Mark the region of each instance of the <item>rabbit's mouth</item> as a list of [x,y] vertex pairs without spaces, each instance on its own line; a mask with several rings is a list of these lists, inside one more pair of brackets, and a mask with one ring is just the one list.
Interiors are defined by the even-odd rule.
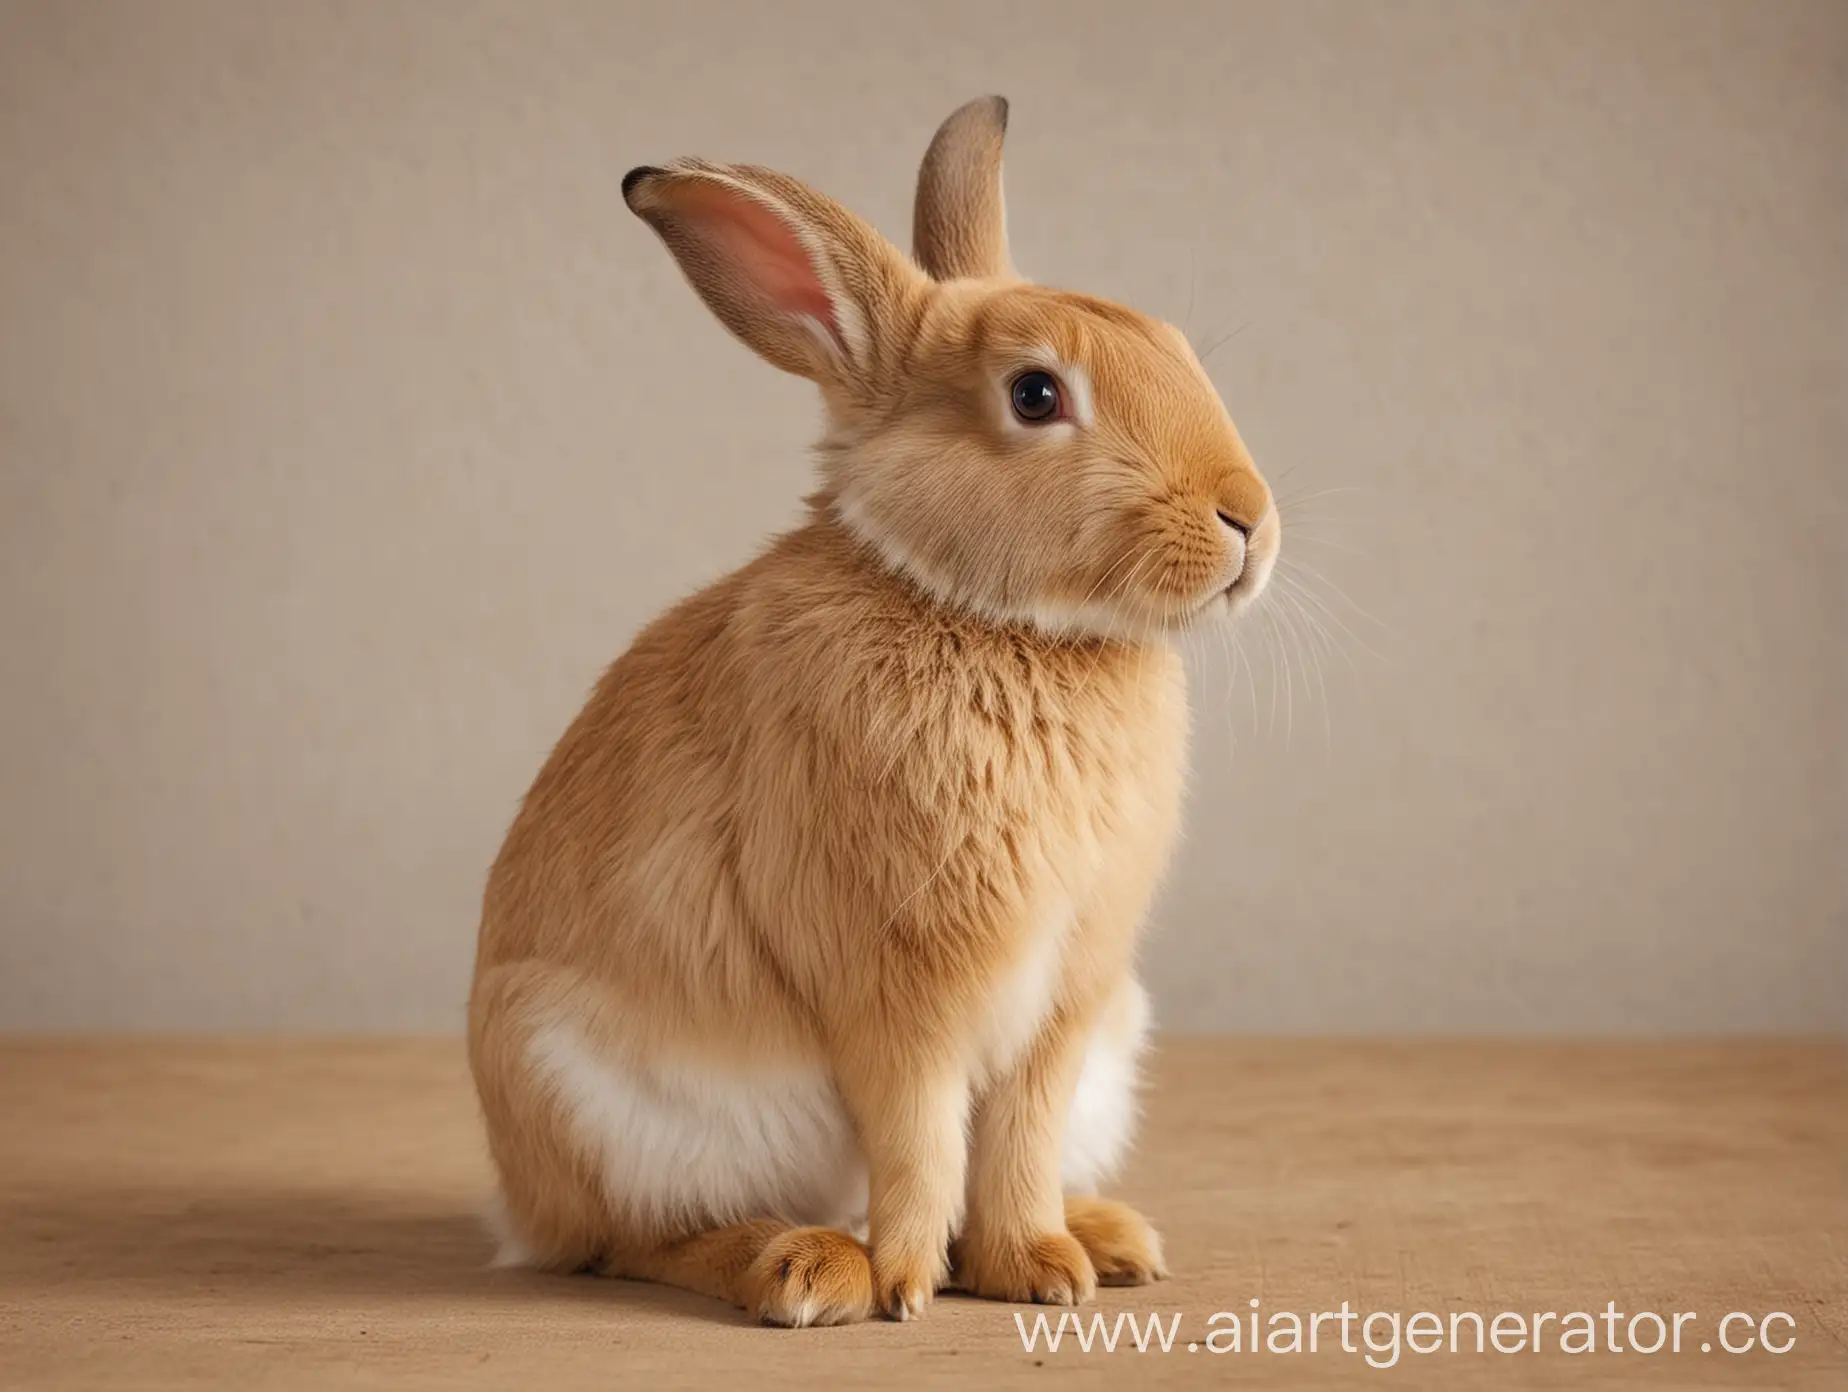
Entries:
[[1224,587],[1213,592],[1190,610],[1184,612],[1180,620],[1180,627],[1190,627],[1213,619],[1226,620],[1239,614],[1255,600],[1258,586],[1248,582],[1249,570]]
[[1247,559],[1241,565],[1238,575],[1220,590],[1217,599],[1235,607],[1248,596],[1254,597],[1256,591],[1262,588],[1263,581],[1254,577],[1254,568]]
[[1279,553],[1279,526],[1273,509],[1266,517],[1243,552],[1238,574],[1204,608],[1223,603],[1227,618],[1236,618],[1257,602],[1266,589]]
[[1221,608],[1227,620],[1238,617],[1254,605],[1267,587],[1269,567],[1265,565],[1255,565],[1248,562],[1242,569],[1239,576],[1221,590],[1202,607],[1201,614],[1210,609]]

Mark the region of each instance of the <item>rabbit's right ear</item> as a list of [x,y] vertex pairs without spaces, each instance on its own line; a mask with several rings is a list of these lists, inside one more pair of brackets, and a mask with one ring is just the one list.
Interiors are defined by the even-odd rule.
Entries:
[[658,233],[701,298],[733,333],[773,365],[828,386],[851,386],[868,379],[882,362],[891,362],[907,311],[929,283],[909,261],[874,230],[845,209],[793,179],[762,169],[682,159],[665,166],[634,168],[621,181],[625,203]]
[[967,278],[1012,279],[1015,274],[1009,257],[1002,183],[1002,153],[1009,107],[1005,97],[991,96],[970,101],[948,116],[936,133],[919,170],[914,209],[913,254],[918,263],[936,280]]

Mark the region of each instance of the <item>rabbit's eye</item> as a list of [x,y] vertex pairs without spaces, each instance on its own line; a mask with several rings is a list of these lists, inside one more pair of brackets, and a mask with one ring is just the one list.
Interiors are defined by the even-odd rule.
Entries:
[[1059,384],[1050,373],[1035,370],[1023,373],[1014,379],[1011,386],[1011,403],[1015,415],[1024,422],[1036,424],[1053,420],[1061,414],[1062,401]]

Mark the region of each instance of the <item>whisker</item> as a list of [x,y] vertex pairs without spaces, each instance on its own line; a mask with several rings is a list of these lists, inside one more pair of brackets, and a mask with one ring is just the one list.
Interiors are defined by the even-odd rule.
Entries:
[[1212,344],[1205,350],[1197,355],[1203,368],[1214,354],[1225,344],[1251,326],[1252,321],[1246,320],[1214,340]]
[[1363,548],[1329,538],[1320,537],[1300,530],[1297,524],[1292,524],[1286,528],[1289,542],[1292,547],[1305,544],[1321,546],[1355,555],[1369,554]]
[[1282,495],[1274,487],[1272,491],[1273,500],[1280,509],[1330,497],[1366,493],[1378,493],[1378,489],[1363,485],[1337,485],[1319,487]]
[[[1284,588],[1281,592],[1287,592],[1298,598],[1298,603],[1305,602],[1311,604],[1350,641],[1376,660],[1384,660],[1382,656],[1366,642],[1353,632],[1334,610],[1321,597],[1295,577],[1278,568],[1273,577]],[[1316,618],[1314,614],[1305,613],[1305,617]],[[1328,634],[1332,644],[1333,635]]]
[[1283,608],[1283,617],[1297,636],[1299,655],[1304,671],[1305,687],[1313,675],[1318,694],[1325,736],[1325,748],[1332,752],[1332,721],[1330,717],[1326,683],[1321,664],[1319,651],[1303,625],[1310,617],[1293,594],[1284,591],[1282,596],[1291,602]]
[[1187,307],[1182,326],[1183,337],[1189,337],[1192,317],[1195,307],[1195,295],[1197,288],[1197,276],[1198,264],[1196,248],[1190,245],[1189,256],[1189,287]]
[[1298,559],[1294,559],[1289,563],[1294,567],[1299,568],[1318,582],[1327,587],[1345,604],[1357,614],[1383,630],[1388,626],[1367,610],[1358,604],[1336,584],[1315,567]]
[[1277,624],[1273,606],[1265,606],[1260,612],[1263,618],[1267,646],[1273,657],[1269,725],[1269,733],[1274,737],[1276,730],[1276,718],[1281,694],[1284,716],[1286,748],[1290,744],[1293,728],[1293,675]]
[[883,936],[897,920],[906,908],[923,893],[943,872],[967,840],[966,836],[955,840],[943,858],[932,872],[910,893],[897,905],[879,930],[879,936]]
[[1255,737],[1257,731],[1258,707],[1256,688],[1257,682],[1255,670],[1244,644],[1242,634],[1234,630],[1231,634],[1235,655],[1244,668],[1251,712],[1251,726]]
[[[1152,546],[1143,551],[1132,567],[1118,582],[1104,600],[1105,605],[1112,610],[1113,617],[1121,618],[1116,609],[1117,601],[1133,581],[1145,563],[1156,555],[1156,548]],[[1100,637],[1090,664],[1073,689],[1074,699],[1094,680],[1103,662],[1106,650],[1112,640],[1108,637]]]
[[1231,643],[1231,626],[1224,624],[1214,624],[1212,630],[1219,641],[1220,654],[1225,658],[1226,672],[1223,703],[1228,743],[1228,758],[1235,756],[1237,747],[1235,723],[1232,717],[1232,706],[1231,693],[1236,681],[1236,670]]

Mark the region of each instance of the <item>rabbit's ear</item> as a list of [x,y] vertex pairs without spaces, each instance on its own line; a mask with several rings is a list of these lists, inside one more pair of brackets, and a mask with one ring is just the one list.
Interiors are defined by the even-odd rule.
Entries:
[[1002,155],[1009,103],[999,95],[975,99],[953,112],[937,130],[919,171],[914,212],[914,256],[918,263],[936,280],[963,278],[1014,278],[1009,256],[1002,182]]
[[621,183],[626,204],[658,232],[701,299],[734,334],[773,365],[826,384],[848,384],[868,375],[889,353],[896,331],[893,323],[925,280],[904,256],[853,214],[793,179],[762,169],[687,160],[629,171]]

